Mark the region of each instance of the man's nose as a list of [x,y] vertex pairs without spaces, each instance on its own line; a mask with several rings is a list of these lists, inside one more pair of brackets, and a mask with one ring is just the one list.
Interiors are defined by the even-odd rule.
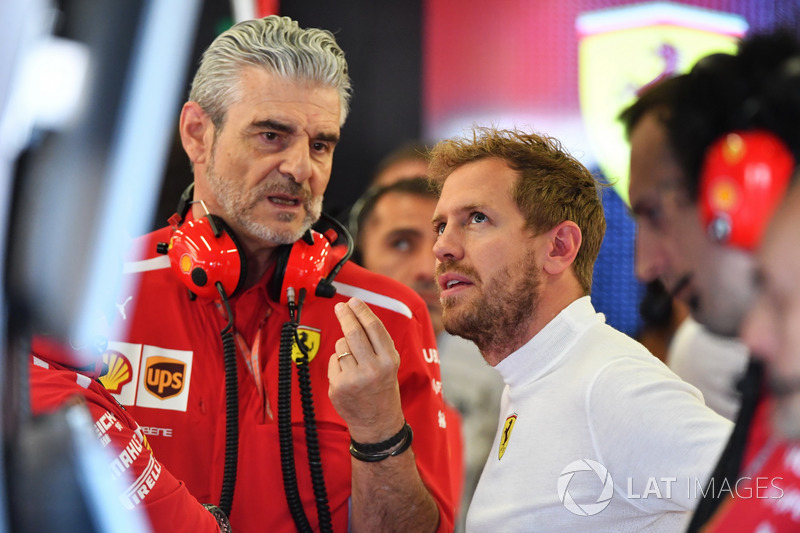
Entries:
[[308,180],[311,176],[312,172],[310,152],[310,147],[304,142],[299,140],[290,143],[283,152],[283,159],[278,169],[283,174],[291,177],[298,183],[302,183]]
[[637,279],[643,283],[647,283],[657,280],[664,274],[665,266],[665,253],[658,239],[649,232],[637,224],[635,239],[635,274]]
[[446,225],[438,237],[433,247],[434,255],[438,261],[442,262],[463,259],[463,247],[460,241],[459,232],[451,226]]

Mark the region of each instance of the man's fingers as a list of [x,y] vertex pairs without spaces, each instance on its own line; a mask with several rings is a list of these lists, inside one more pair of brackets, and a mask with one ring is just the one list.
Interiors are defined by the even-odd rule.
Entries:
[[[357,361],[352,353],[348,344],[344,338],[341,338],[335,342],[335,353],[330,356],[329,363],[328,376],[330,380],[337,377],[348,364],[357,365]],[[343,361],[348,358],[353,360],[351,361]]]
[[361,328],[376,353],[382,355],[393,355],[394,351],[394,343],[390,335],[380,320],[364,302],[355,298],[351,298],[347,304],[354,316],[358,321]]
[[340,303],[335,306],[335,312],[350,351],[355,354],[363,358],[373,355],[374,351],[369,338],[362,325],[354,312],[349,306],[343,303]]
[[334,354],[337,358],[337,361],[342,360],[346,357],[351,357],[353,352],[347,342],[345,338],[341,338],[335,342],[335,347],[336,353]]
[[380,320],[363,301],[352,297],[346,304],[340,303],[336,304],[335,311],[341,325],[344,336],[349,347],[359,365],[368,368],[374,368],[395,369],[399,363],[399,356],[395,349],[393,340]]

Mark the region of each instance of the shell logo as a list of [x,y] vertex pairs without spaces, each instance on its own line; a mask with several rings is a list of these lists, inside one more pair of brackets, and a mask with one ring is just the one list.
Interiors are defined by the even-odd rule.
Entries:
[[103,362],[107,365],[108,369],[106,373],[98,379],[101,383],[110,393],[119,394],[124,386],[128,383],[132,381],[132,366],[129,360],[121,353],[117,351],[109,350],[103,354]]

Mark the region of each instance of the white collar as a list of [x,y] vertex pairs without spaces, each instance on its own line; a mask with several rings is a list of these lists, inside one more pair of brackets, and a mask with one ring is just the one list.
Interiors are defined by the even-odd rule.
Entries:
[[577,340],[584,331],[597,322],[605,322],[604,315],[595,311],[588,295],[574,300],[523,346],[498,363],[495,367],[501,374],[506,384],[512,387],[536,380],[553,366]]

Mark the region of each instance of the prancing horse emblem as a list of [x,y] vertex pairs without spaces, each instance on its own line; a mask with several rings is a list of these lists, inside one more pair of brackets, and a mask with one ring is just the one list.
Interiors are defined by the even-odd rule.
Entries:
[[320,330],[306,326],[299,326],[297,330],[297,335],[304,348],[302,352],[297,343],[298,342],[293,343],[292,350],[292,359],[297,363],[298,359],[302,357],[304,351],[307,353],[309,363],[313,360],[319,349],[321,337]]
[[502,431],[498,454],[498,461],[502,458],[505,452],[508,445],[509,441],[517,416],[518,415],[514,414],[506,418]]

